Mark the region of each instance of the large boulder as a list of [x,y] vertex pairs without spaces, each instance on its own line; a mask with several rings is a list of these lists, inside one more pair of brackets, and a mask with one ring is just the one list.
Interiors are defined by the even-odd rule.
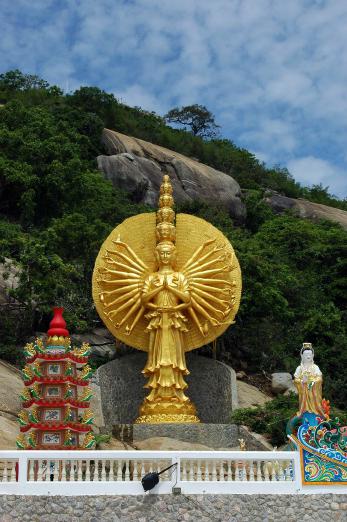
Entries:
[[264,201],[276,212],[280,214],[290,210],[296,215],[301,218],[306,218],[314,221],[323,220],[330,220],[339,223],[343,228],[347,230],[347,211],[332,207],[308,201],[304,199],[296,199],[287,197],[279,194],[273,191],[268,191],[265,195]]
[[269,402],[272,398],[265,394],[254,386],[240,380],[237,380],[238,400],[238,404],[239,408],[249,408],[259,406],[263,406],[267,402]]
[[293,382],[291,374],[286,372],[277,372],[272,374],[272,380],[271,384],[272,390],[275,394],[279,394],[288,392],[292,392],[296,393],[296,389]]
[[99,358],[106,358],[111,360],[117,355],[116,346],[116,340],[108,330],[104,328],[97,328],[86,334],[72,334],[72,343],[82,344],[84,342],[90,344],[90,355]]
[[160,146],[104,128],[102,141],[109,156],[102,155],[97,158],[98,167],[109,180],[117,187],[129,192],[134,200],[153,206],[157,205],[160,185],[162,181],[163,174],[169,174],[173,185],[175,201],[180,204],[197,200],[218,206],[222,205],[234,219],[238,223],[243,223],[246,215],[246,209],[241,200],[241,193],[240,186],[232,177],[188,157]]
[[0,450],[11,449],[16,449],[16,438],[19,433],[19,426],[17,420],[17,416],[21,408],[21,404],[19,395],[24,386],[19,371],[15,367],[4,361],[0,360],[0,380],[1,384],[0,391]]

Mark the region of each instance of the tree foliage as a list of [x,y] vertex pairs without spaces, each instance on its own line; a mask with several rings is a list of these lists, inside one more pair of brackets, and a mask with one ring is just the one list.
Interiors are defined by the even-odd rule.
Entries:
[[215,122],[214,115],[203,105],[194,104],[194,105],[185,106],[180,108],[177,107],[170,110],[164,117],[167,122],[179,124],[185,126],[183,130],[186,130],[186,126],[188,126],[193,135],[208,138],[212,138],[216,137],[218,126]]

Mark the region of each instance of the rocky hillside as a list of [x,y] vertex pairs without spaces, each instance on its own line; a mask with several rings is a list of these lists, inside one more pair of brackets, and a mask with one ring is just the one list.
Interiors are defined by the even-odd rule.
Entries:
[[179,204],[200,201],[216,205],[222,205],[238,223],[243,223],[246,213],[245,205],[241,200],[241,190],[239,184],[230,176],[211,167],[173,151],[160,146],[107,129],[103,129],[102,140],[108,155],[99,155],[97,159],[99,168],[104,174],[116,187],[128,191],[136,201],[156,207],[160,185],[164,173],[170,175],[172,181],[175,201]]
[[275,212],[280,214],[289,211],[293,212],[296,215],[301,218],[306,218],[314,221],[325,220],[329,220],[338,223],[347,231],[347,211],[313,202],[299,198],[299,199],[290,198],[273,192],[268,191],[265,195],[264,200]]
[[[216,206],[224,207],[237,224],[244,224],[246,216],[246,208],[241,196],[241,189],[238,183],[233,177],[200,162],[179,153],[137,138],[131,137],[115,131],[104,129],[102,135],[102,140],[108,155],[99,155],[97,159],[98,167],[103,173],[106,179],[110,180],[115,187],[122,189],[130,193],[133,200],[155,207],[157,203],[160,184],[164,173],[171,176],[175,199],[178,204],[200,201]],[[272,191],[266,191],[264,201],[277,213],[283,213],[289,210],[299,217],[315,220],[330,220],[338,223],[347,230],[347,211],[301,199],[296,199],[285,196]]]

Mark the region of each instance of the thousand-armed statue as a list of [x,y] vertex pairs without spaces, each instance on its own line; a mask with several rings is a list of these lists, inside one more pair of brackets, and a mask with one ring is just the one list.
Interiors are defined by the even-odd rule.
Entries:
[[93,277],[93,297],[99,314],[109,329],[118,339],[135,348],[148,352],[148,358],[143,373],[149,380],[145,386],[150,391],[140,408],[140,415],[136,423],[183,422],[199,422],[194,405],[187,396],[185,377],[189,372],[186,366],[185,352],[207,344],[223,333],[233,321],[239,306],[241,291],[241,274],[239,265],[232,246],[222,233],[205,220],[186,214],[179,214],[175,217],[173,196],[169,176],[165,175],[160,189],[159,210],[155,213],[141,214],[127,219],[113,230],[102,246],[96,261]]

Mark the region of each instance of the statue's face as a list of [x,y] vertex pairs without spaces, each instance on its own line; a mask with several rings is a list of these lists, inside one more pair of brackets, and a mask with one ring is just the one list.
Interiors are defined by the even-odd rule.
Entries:
[[173,263],[175,259],[176,250],[174,246],[168,245],[159,245],[157,248],[157,257],[159,265],[160,266],[171,266]]
[[313,361],[313,352],[310,350],[304,350],[304,352],[302,354],[302,359],[303,363],[312,363]]
[[173,226],[171,224],[167,223],[161,223],[158,227],[158,235],[160,236],[160,240],[170,240],[175,237],[175,230]]

